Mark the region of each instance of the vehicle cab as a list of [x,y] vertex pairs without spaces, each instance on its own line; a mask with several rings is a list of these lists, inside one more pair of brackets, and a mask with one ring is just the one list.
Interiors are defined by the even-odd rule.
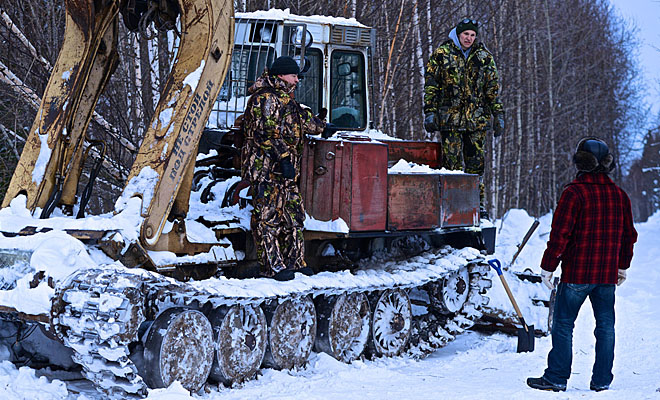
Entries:
[[343,131],[365,131],[371,124],[370,104],[371,78],[367,72],[371,70],[368,65],[375,40],[375,30],[359,23],[354,19],[320,16],[300,16],[291,14],[286,10],[269,10],[247,13],[237,13],[235,17],[235,43],[230,67],[217,100],[213,108],[207,124],[209,128],[230,128],[238,116],[242,114],[249,97],[248,89],[274,59],[280,56],[290,56],[297,60],[301,67],[301,78],[295,93],[297,102],[309,106],[316,115],[323,107],[328,110],[327,120]]

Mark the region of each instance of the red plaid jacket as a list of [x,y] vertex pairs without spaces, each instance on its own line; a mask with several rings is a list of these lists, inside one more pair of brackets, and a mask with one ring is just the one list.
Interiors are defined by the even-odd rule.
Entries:
[[541,264],[541,269],[554,272],[561,260],[562,266],[561,282],[581,284],[617,284],[617,270],[629,268],[633,253],[633,246],[637,239],[637,233],[633,225],[630,200],[624,191],[614,184],[610,178],[604,173],[591,174],[587,173],[576,178],[564,189],[553,217],[551,233]]

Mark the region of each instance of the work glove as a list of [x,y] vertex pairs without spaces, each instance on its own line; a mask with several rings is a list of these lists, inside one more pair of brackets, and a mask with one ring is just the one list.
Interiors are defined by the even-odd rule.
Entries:
[[551,291],[554,287],[554,283],[553,285],[552,280],[553,272],[542,269],[541,272],[542,281]]
[[618,271],[618,277],[617,286],[620,286],[626,279],[626,270],[620,269]]
[[327,109],[325,108],[321,108],[319,111],[318,115],[317,113],[317,118],[318,118],[323,121],[327,116]]
[[505,131],[505,114],[503,111],[495,114],[494,116],[493,131],[494,137],[500,137]]
[[289,157],[286,157],[280,161],[280,167],[281,173],[283,178],[288,179],[294,179],[295,177],[295,169]]
[[431,112],[432,113],[427,113],[425,114],[424,127],[427,132],[431,133],[439,130],[437,123],[436,116],[435,118],[435,113]]
[[336,125],[331,123],[327,123],[321,135],[322,137],[326,139],[334,135],[339,129]]

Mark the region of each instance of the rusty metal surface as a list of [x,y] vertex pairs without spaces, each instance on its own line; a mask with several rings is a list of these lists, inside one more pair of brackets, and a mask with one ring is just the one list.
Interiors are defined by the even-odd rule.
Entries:
[[210,376],[215,380],[226,384],[237,383],[250,378],[256,374],[264,358],[267,342],[267,324],[265,314],[260,307],[252,305],[236,305],[217,309],[209,317],[214,330],[216,345],[216,354]]
[[360,356],[366,347],[371,321],[371,312],[367,296],[363,293],[344,293],[336,296],[319,296],[314,299],[318,318],[318,332],[316,341],[314,345],[317,352],[324,352],[343,362],[351,362]]
[[478,175],[470,174],[440,174],[441,208],[441,228],[453,227],[472,226],[479,224],[479,179]]
[[197,391],[206,381],[210,373],[214,357],[213,344],[213,330],[207,318],[200,311],[177,308],[171,308],[159,315],[149,331],[146,341],[145,353],[146,369],[145,380],[154,388],[168,387],[175,381],[179,381],[184,388],[193,392]]
[[29,321],[33,321],[42,323],[47,324],[51,321],[49,315],[43,314],[29,314],[19,311],[12,307],[4,306],[0,306],[0,313],[12,314],[22,320]]
[[282,301],[272,304],[264,304],[269,329],[268,336],[268,344],[264,360],[264,364],[270,367],[281,369],[299,368],[305,365],[311,353],[317,332],[316,313],[311,297],[307,296]]
[[428,165],[432,168],[440,168],[441,164],[441,149],[440,144],[436,142],[416,141],[384,141],[388,146],[388,160],[391,165],[397,162],[401,159],[421,165]]
[[312,139],[307,142],[303,154],[303,166],[301,188],[307,213],[316,219],[326,221],[341,218],[347,223],[350,231],[361,231],[384,230],[386,226],[387,194],[387,148],[383,143],[367,142],[356,142]]
[[440,226],[440,199],[439,176],[434,174],[397,174],[388,174],[388,208],[387,229],[392,231],[401,230],[434,229]]

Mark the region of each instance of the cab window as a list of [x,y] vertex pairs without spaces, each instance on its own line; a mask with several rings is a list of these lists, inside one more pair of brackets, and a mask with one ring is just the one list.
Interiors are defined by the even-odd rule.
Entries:
[[330,107],[329,114],[330,122],[336,125],[338,128],[359,130],[366,128],[366,96],[365,63],[362,53],[349,51],[335,50],[332,54],[331,58],[330,97]]
[[305,54],[306,62],[310,62],[310,66],[306,73],[302,74],[302,77],[297,86],[295,94],[295,98],[299,103],[304,104],[311,108],[314,114],[318,114],[322,103],[322,65],[323,63],[321,50],[317,49],[308,49]]

